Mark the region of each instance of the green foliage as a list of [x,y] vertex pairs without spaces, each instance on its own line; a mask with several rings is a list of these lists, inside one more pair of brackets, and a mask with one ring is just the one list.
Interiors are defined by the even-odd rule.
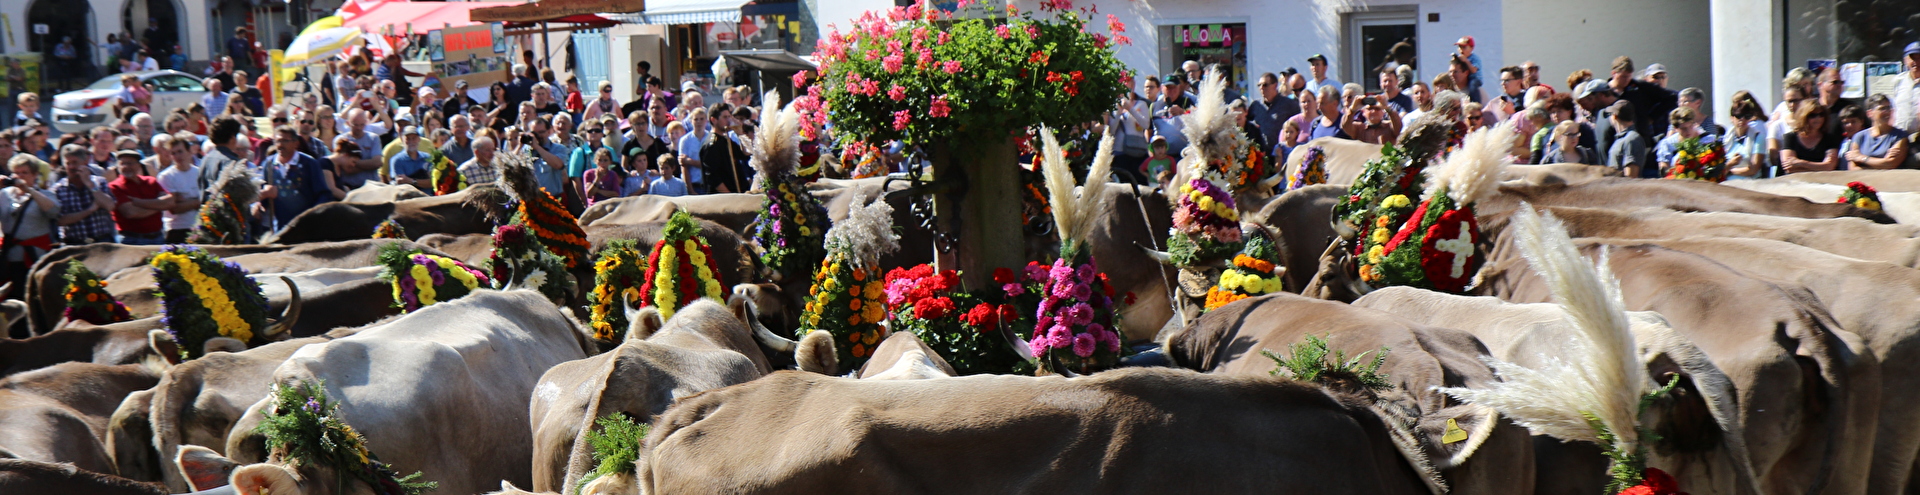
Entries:
[[310,465],[335,469],[343,476],[352,476],[374,487],[376,492],[416,495],[437,488],[436,482],[420,481],[422,472],[399,477],[388,464],[381,462],[368,449],[365,438],[339,417],[339,404],[329,399],[324,388],[324,382],[301,381],[289,384],[275,384],[271,393],[272,404],[265,412],[265,417],[254,431],[265,436],[268,449],[275,457],[297,468]]
[[950,20],[947,11],[923,11],[924,4],[869,14],[856,21],[851,32],[833,32],[823,38],[816,53],[821,67],[814,94],[826,104],[804,116],[812,126],[830,120],[843,141],[875,143],[897,139],[913,143],[929,143],[955,138],[1004,138],[1011,131],[1042,125],[1063,129],[1100,118],[1125,91],[1126,67],[1115,57],[1112,44],[1127,44],[1123,25],[1109,21],[1109,35],[1089,33],[1079,13],[1059,10],[1040,18],[1010,9],[1010,18]]
[[[1263,348],[1261,354],[1276,362],[1276,368],[1269,373],[1275,376],[1283,376],[1304,382],[1325,383],[1332,380],[1350,381],[1371,390],[1383,389],[1390,386],[1387,375],[1378,372],[1390,349],[1383,346],[1377,353],[1369,350],[1348,360],[1342,351],[1330,349],[1326,338],[1307,335],[1304,343],[1289,344],[1289,356],[1283,357]],[[1372,361],[1362,362],[1369,353],[1374,354]]]
[[[1645,470],[1647,445],[1659,441],[1659,436],[1643,426],[1634,425],[1640,440],[1631,449],[1623,448],[1617,435],[1597,415],[1582,410],[1581,414],[1595,432],[1604,455],[1609,458],[1607,493],[1619,493],[1641,483]],[[1643,394],[1635,409],[1636,417],[1642,416],[1655,401],[1667,395],[1678,386],[1680,377],[1676,374],[1665,385]]]
[[633,473],[636,468],[635,463],[639,458],[649,426],[635,421],[623,414],[615,414],[597,419],[598,430],[589,429],[585,436],[597,467],[581,478],[575,488],[575,493],[599,477],[619,473]]

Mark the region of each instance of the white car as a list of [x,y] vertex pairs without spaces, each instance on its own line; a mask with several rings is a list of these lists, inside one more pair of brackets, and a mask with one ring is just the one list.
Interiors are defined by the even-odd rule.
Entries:
[[[121,91],[120,74],[114,74],[101,79],[83,89],[55,95],[52,107],[53,126],[61,133],[81,133],[110,121],[111,111]],[[158,125],[172,109],[186,107],[199,100],[207,93],[199,78],[183,72],[168,70],[134,72],[153,94],[150,107]]]

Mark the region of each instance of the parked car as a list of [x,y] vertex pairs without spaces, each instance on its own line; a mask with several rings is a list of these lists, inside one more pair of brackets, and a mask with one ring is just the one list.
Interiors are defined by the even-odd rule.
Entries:
[[[114,74],[101,79],[83,89],[55,95],[52,107],[53,126],[61,133],[83,132],[108,121],[121,89],[121,74]],[[200,79],[184,72],[168,70],[133,72],[152,91],[151,112],[158,124],[172,109],[188,107],[207,93]]]

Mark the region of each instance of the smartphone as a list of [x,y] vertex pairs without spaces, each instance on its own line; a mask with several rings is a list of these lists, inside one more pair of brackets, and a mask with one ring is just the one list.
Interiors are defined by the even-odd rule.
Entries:
[[1366,96],[1361,100],[1361,104],[1365,106],[1372,106],[1378,104],[1378,98],[1374,96]]

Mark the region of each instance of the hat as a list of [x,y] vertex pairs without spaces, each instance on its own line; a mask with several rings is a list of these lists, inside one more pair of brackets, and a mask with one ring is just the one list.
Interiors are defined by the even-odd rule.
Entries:
[[1905,47],[1903,56],[1912,56],[1920,53],[1920,41],[1910,43]]
[[469,87],[469,81],[462,79],[454,81],[457,88],[465,88]]
[[120,150],[113,153],[116,158],[132,157],[136,159],[142,158],[141,154],[136,150]]
[[698,88],[696,81],[689,80],[685,81],[681,84],[681,89],[683,92],[688,91],[696,91]]
[[1166,75],[1163,79],[1163,84],[1171,85],[1172,84],[1185,84],[1187,83],[1185,75],[1179,72],[1174,72]]
[[1316,61],[1316,60],[1324,64],[1327,62],[1327,58],[1321,54],[1315,54],[1305,59],[1310,63]]
[[1290,77],[1299,73],[1297,69],[1293,67],[1289,67],[1279,72],[1279,75],[1283,76]]
[[411,135],[416,136],[422,135],[420,129],[416,126],[406,126],[402,132],[403,136]]
[[1474,38],[1471,36],[1465,36],[1456,41],[1455,45],[1464,45],[1468,47],[1474,47],[1476,44]]
[[1576,99],[1583,99],[1595,95],[1603,94],[1612,95],[1613,91],[1604,81],[1598,80],[1590,80],[1577,87],[1574,93]]
[[61,148],[61,156],[70,155],[82,155],[90,153],[87,148],[78,144],[67,144]]
[[1654,74],[1663,74],[1668,72],[1665,66],[1660,63],[1655,63],[1648,66],[1645,70],[1644,74],[1650,76]]
[[411,113],[398,113],[393,117],[396,122],[413,122],[414,120]]

